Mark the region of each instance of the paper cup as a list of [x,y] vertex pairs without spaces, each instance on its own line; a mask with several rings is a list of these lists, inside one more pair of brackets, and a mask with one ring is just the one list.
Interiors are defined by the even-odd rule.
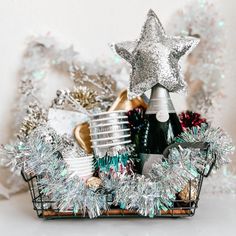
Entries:
[[[114,130],[110,130],[110,131],[101,132],[97,133],[91,133],[90,136],[95,137],[93,136],[99,135],[110,134],[114,133]],[[117,132],[128,132],[129,131],[130,133],[130,129],[128,128],[119,130],[115,131]]]
[[94,167],[94,162],[93,155],[91,155],[87,156],[78,158],[69,158],[65,159],[65,160],[68,165],[68,169],[73,172],[76,172],[78,176],[79,175],[88,175],[93,173],[95,168]]
[[101,119],[108,117],[113,118],[121,116],[125,116],[127,112],[124,110],[118,110],[116,111],[112,111],[99,113],[93,114],[90,116],[92,120]]
[[118,145],[126,145],[131,143],[131,136],[129,126],[128,117],[126,111],[122,110],[119,111],[105,112],[91,115],[90,128],[90,133],[92,145],[96,158],[105,156],[109,149]]
[[130,140],[128,141],[116,143],[109,145],[101,145],[98,147],[94,147],[93,151],[94,150],[95,159],[96,158],[101,158],[107,155],[107,154],[111,148],[116,147],[120,145],[122,146],[123,144],[124,146],[130,144],[131,142]]
[[90,122],[92,125],[99,124],[110,123],[114,123],[124,121],[128,121],[128,116],[120,116],[118,117],[113,117],[115,118],[108,117],[100,119],[94,120],[90,120]]
[[128,127],[128,123],[120,123],[118,124],[108,125],[96,127],[90,127],[91,133],[92,135],[96,135],[97,133],[106,132],[116,132],[120,130],[127,129]]
[[103,123],[94,125],[90,125],[91,128],[94,129],[92,128],[97,128],[109,126],[112,127],[114,125],[121,125],[126,124],[127,125],[130,123],[127,121],[121,121],[119,122],[120,121],[113,123]]
[[100,139],[92,140],[92,143],[93,147],[96,147],[100,145],[110,144],[120,142],[126,141],[130,140],[130,135],[124,135],[119,137],[113,138],[108,138]]
[[93,148],[105,148],[114,146],[127,144],[131,143],[131,140],[126,140],[128,141],[124,141],[115,143],[100,145],[97,145]]
[[120,130],[113,132],[115,131],[102,132],[95,134],[91,134],[90,137],[91,135],[91,140],[95,140],[96,141],[98,139],[114,138],[116,138],[121,137],[127,135],[131,135],[130,130],[131,129],[122,129],[124,130]]

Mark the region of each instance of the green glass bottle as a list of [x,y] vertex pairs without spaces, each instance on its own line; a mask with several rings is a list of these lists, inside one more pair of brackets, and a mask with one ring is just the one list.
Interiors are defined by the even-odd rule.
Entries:
[[168,90],[161,86],[157,84],[152,89],[150,100],[145,115],[145,121],[146,123],[141,136],[141,141],[140,154],[142,174],[147,175],[153,163],[158,158],[163,158],[162,154],[165,148],[172,143],[174,137],[182,132],[182,128],[178,117],[176,113],[168,91]]

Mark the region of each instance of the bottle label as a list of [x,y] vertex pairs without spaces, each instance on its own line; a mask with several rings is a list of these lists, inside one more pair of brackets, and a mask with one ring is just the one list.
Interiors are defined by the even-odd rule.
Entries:
[[164,122],[168,121],[169,117],[169,115],[168,110],[161,110],[157,112],[156,115],[156,119],[160,122]]
[[161,154],[152,154],[140,153],[140,156],[142,168],[142,174],[146,176],[148,176],[149,172],[151,169],[153,164],[157,161],[161,159],[163,159],[163,155]]

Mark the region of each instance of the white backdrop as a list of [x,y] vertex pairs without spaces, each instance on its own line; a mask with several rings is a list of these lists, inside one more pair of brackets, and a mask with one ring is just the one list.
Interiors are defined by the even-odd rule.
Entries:
[[[73,44],[76,50],[80,52],[84,58],[93,58],[112,53],[108,45],[108,43],[134,39],[138,37],[146,16],[148,10],[151,8],[156,12],[165,26],[174,11],[184,6],[189,1],[185,0],[103,0],[96,1],[88,0],[10,0],[7,1],[0,0],[0,76],[0,143],[6,143],[9,138],[9,128],[11,125],[11,108],[16,95],[17,75],[21,60],[22,55],[27,37],[31,35],[44,35],[49,32],[65,45]],[[235,123],[236,107],[235,103],[236,99],[236,81],[234,72],[232,69],[232,76],[225,79],[224,84],[225,90],[227,97],[222,101],[223,107],[222,111],[217,114],[216,122],[225,128],[233,137],[236,141],[236,127]],[[228,32],[228,62],[231,68],[235,68],[236,64],[233,59],[236,52],[236,39],[235,22],[236,2],[232,0],[217,0],[216,2],[220,11],[226,22],[226,28]],[[180,99],[177,103],[180,108],[182,104]],[[52,89],[56,90],[56,85],[54,84]]]

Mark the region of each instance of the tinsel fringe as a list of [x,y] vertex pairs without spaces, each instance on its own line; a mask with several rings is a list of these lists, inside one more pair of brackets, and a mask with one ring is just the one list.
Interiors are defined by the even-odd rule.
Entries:
[[[86,186],[84,182],[68,170],[65,160],[67,156],[75,155],[70,143],[55,133],[55,131],[45,125],[37,128],[31,133],[25,142],[18,142],[14,145],[10,146],[6,146],[1,149],[3,156],[1,163],[15,169],[22,169],[27,173],[43,177],[37,181],[42,193],[53,201],[55,201],[54,206],[56,206],[62,211],[73,209],[74,213],[80,212],[88,215],[92,218],[99,216],[102,210],[107,210],[109,207],[106,200],[106,191],[112,191],[115,197],[113,203],[123,208],[137,210],[140,214],[152,217],[157,214],[161,210],[165,210],[172,206],[172,202],[175,198],[175,194],[182,190],[189,180],[196,178],[206,165],[205,159],[205,155],[198,150],[189,148],[183,149],[175,148],[171,149],[166,161],[161,161],[154,163],[151,169],[149,178],[137,174],[127,175],[127,173],[118,173],[116,176],[102,175],[103,191],[95,191]],[[189,141],[189,142],[202,141],[206,141],[210,142],[211,153],[217,155],[217,168],[226,163],[226,155],[232,151],[228,138],[218,129],[210,128],[206,131],[204,126],[200,128],[186,131],[177,140],[178,142]],[[63,153],[63,149],[68,151]],[[70,148],[73,154],[69,152]],[[77,152],[78,156],[82,155]]]

